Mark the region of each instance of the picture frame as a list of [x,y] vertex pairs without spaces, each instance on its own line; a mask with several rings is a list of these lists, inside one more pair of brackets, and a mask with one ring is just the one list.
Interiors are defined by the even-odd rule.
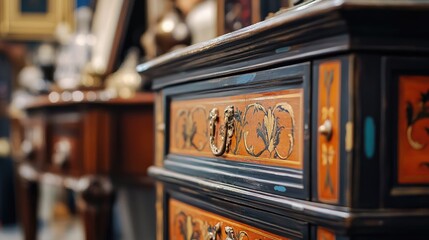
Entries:
[[124,40],[133,4],[135,0],[97,0],[92,25],[92,32],[95,36],[96,42],[92,49],[92,56],[90,61],[90,65],[95,73],[104,76],[112,73],[113,72],[119,56],[122,50],[121,46]]
[[267,17],[269,13],[276,12],[282,8],[289,7],[293,5],[293,0],[217,0],[218,6],[218,13],[217,22],[218,30],[217,28],[218,35],[222,35],[256,23],[263,20]]
[[21,40],[35,41],[40,40],[53,40],[55,35],[56,26],[60,23],[67,23],[72,28],[74,24],[73,16],[75,5],[75,1],[71,0],[0,0],[0,37],[4,39]]
[[[218,3],[217,10],[218,11],[217,24],[218,29],[217,30],[219,36],[233,31],[238,29],[252,24],[258,21],[257,9],[253,8],[257,5],[258,0],[218,0],[217,3]],[[241,14],[242,11],[245,14]]]

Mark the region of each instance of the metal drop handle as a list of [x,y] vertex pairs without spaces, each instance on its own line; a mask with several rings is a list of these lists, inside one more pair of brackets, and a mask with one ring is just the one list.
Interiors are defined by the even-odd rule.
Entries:
[[231,143],[231,139],[234,132],[234,106],[227,106],[224,111],[224,125],[220,129],[221,145],[220,147],[216,146],[215,140],[216,124],[219,117],[219,112],[217,108],[213,108],[210,112],[209,127],[209,140],[212,153],[216,156],[220,156],[227,152]]
[[232,227],[228,226],[225,227],[225,232],[227,236],[228,237],[224,240],[249,240],[249,236],[248,235],[245,231],[241,231],[237,234],[235,234],[234,229]]
[[216,240],[216,238],[221,232],[220,233],[221,228],[221,224],[219,221],[213,228],[212,227],[210,232],[209,230],[205,239],[206,240]]

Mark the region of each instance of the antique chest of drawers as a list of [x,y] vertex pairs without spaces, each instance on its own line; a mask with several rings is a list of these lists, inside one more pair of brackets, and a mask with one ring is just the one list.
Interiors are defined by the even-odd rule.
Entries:
[[259,239],[429,239],[429,86],[429,29],[423,25],[429,20],[429,4],[415,1],[325,1],[315,2],[281,13],[260,23],[233,33],[162,56],[137,67],[142,75],[153,80],[152,88],[157,92],[155,111],[156,136],[156,165],[148,170],[157,181],[157,209],[158,239],[220,239],[224,240]]

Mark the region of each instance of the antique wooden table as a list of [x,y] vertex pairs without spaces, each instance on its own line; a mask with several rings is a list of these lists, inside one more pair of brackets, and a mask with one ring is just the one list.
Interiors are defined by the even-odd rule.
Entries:
[[400,1],[326,0],[313,2],[279,14],[265,21],[227,35],[168,54],[141,65],[137,68],[144,76],[153,80],[153,88],[156,92],[156,165],[148,170],[157,179],[158,209],[158,239],[209,239],[213,240],[282,239],[429,239],[429,61],[429,4],[418,1]]
[[[113,183],[138,184],[143,187],[149,188],[154,187],[147,175],[147,169],[153,162],[154,143],[153,118],[153,104],[154,98],[151,93],[139,93],[131,99],[109,99],[104,93],[91,91],[87,92],[75,91],[76,92],[51,93],[47,96],[39,97],[25,109],[27,116],[19,121],[22,128],[22,133],[17,132],[20,128],[15,128],[14,141],[20,143],[21,153],[17,160],[19,208],[25,236],[28,240],[36,238],[36,228],[39,183],[53,184],[70,189],[78,193],[79,198],[79,208],[84,223],[85,235],[87,239],[109,239],[111,235],[111,218],[114,195]],[[138,213],[147,214],[153,211]],[[155,206],[146,206],[147,209]]]

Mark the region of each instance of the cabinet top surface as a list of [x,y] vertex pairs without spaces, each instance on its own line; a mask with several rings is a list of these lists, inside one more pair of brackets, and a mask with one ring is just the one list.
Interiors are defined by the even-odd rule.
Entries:
[[[258,58],[263,60],[253,63],[263,68],[264,56],[260,52],[271,52],[271,55],[280,53],[298,56],[306,52],[307,57],[323,54],[342,51],[365,49],[389,50],[394,51],[400,45],[406,44],[414,47],[401,47],[400,50],[424,50],[426,43],[421,45],[408,41],[391,40],[392,36],[396,38],[419,39],[429,35],[429,31],[424,25],[429,19],[429,1],[410,0],[317,0],[309,3],[279,12],[270,18],[258,23],[231,33],[226,34],[213,39],[171,52],[137,66],[137,70],[145,77],[154,80],[153,88],[158,89],[178,82],[167,83],[165,77],[174,74],[176,79],[189,77],[189,73],[198,69],[201,75],[203,69],[220,67],[217,71],[222,71],[221,67],[237,61],[246,61],[251,64]],[[365,41],[349,41],[361,37]],[[310,49],[309,43],[314,43]]]
[[109,96],[106,92],[100,91],[66,91],[62,92],[52,92],[47,95],[36,96],[34,100],[25,107],[26,110],[30,110],[42,108],[47,108],[60,107],[76,105],[83,105],[81,104],[89,105],[93,104],[110,106],[119,105],[148,105],[153,104],[154,100],[154,95],[151,93],[142,93],[144,92],[137,93],[132,97],[127,99],[123,98],[113,98]]

